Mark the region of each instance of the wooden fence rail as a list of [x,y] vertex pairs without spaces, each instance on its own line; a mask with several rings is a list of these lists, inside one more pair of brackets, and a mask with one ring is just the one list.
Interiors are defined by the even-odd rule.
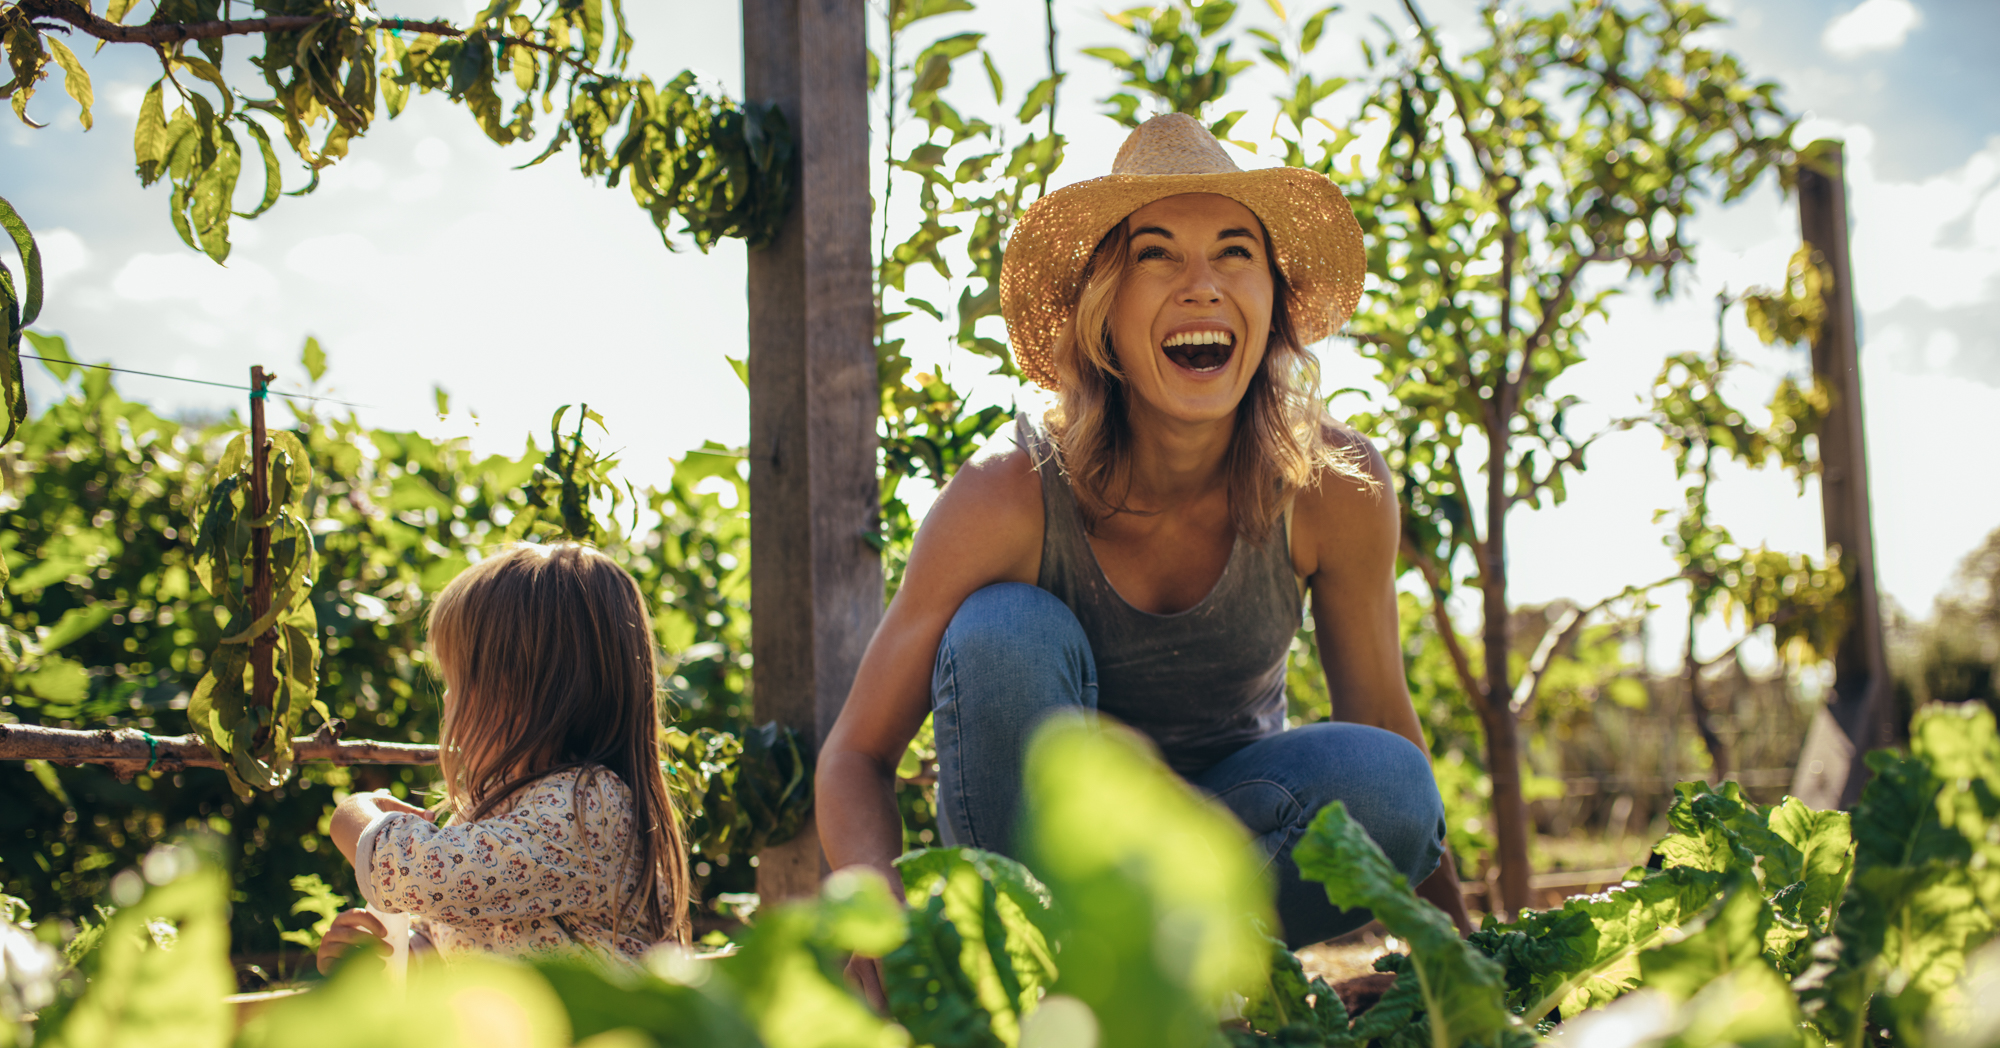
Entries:
[[[18,724],[0,724],[0,760],[42,760],[68,765],[89,763],[106,765],[122,780],[144,771],[176,772],[186,768],[222,768],[223,760],[213,756],[195,735],[155,736],[135,728],[81,730]],[[437,746],[340,738],[337,732],[323,728],[318,733],[293,739],[294,756],[299,763],[313,762],[340,765],[427,765],[437,763]]]

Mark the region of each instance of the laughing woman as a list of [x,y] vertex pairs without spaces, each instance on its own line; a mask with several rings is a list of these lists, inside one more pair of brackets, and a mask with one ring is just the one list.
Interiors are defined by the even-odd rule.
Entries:
[[[845,708],[822,749],[817,780],[819,829],[831,866],[870,865],[889,876],[903,840],[893,793],[895,766],[926,714],[935,712],[943,841],[1010,854],[1026,738],[1051,712],[1096,708],[1149,736],[1175,771],[1226,806],[1246,825],[1271,864],[1284,936],[1294,948],[1353,929],[1368,915],[1334,909],[1318,885],[1302,882],[1289,853],[1316,812],[1339,799],[1421,892],[1468,926],[1450,864],[1441,864],[1444,817],[1403,673],[1393,579],[1400,518],[1383,459],[1365,439],[1326,416],[1317,393],[1317,363],[1306,347],[1336,332],[1357,306],[1365,268],[1359,227],[1342,195],[1323,175],[1292,168],[1239,171],[1210,134],[1190,117],[1169,114],[1135,130],[1108,175],[1051,192],[1024,215],[1007,251],[1000,293],[1020,369],[1059,398],[1045,418],[1018,418],[1013,442],[964,467],[941,494],[916,538],[904,580],[862,662]],[[1285,660],[1310,598],[1335,721],[1285,730]]]

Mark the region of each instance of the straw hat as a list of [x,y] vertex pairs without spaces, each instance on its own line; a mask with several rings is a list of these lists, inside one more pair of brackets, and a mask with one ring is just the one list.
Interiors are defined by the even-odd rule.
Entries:
[[1261,220],[1268,234],[1275,262],[1290,285],[1292,325],[1302,345],[1312,344],[1336,332],[1357,307],[1366,269],[1360,228],[1341,192],[1323,175],[1294,167],[1241,171],[1211,134],[1187,114],[1164,114],[1147,121],[1132,132],[1119,151],[1110,174],[1055,190],[1032,205],[1017,225],[1004,257],[1000,290],[1002,312],[1018,366],[1027,377],[1050,391],[1058,387],[1053,351],[1068,323],[1082,288],[1083,271],[1101,238],[1135,210],[1161,198],[1190,193],[1215,193],[1241,202]]

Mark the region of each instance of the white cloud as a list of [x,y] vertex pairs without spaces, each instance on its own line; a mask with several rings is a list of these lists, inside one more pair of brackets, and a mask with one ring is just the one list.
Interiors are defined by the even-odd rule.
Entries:
[[436,169],[444,167],[450,163],[452,152],[449,144],[441,138],[432,135],[419,142],[413,152],[414,158],[418,165],[426,169]]
[[1822,44],[1829,52],[1842,57],[1854,57],[1870,51],[1890,51],[1901,47],[1910,31],[1922,23],[1921,13],[1910,0],[1865,0],[1860,5],[1838,16],[1829,23],[1822,34]]
[[41,255],[43,280],[52,283],[88,267],[92,255],[81,237],[70,229],[58,227],[34,233]]
[[317,281],[335,283],[371,280],[376,278],[385,258],[372,241],[356,233],[340,233],[306,239],[288,251],[285,257],[286,268]]
[[133,255],[113,278],[112,289],[119,297],[136,302],[192,301],[213,317],[235,318],[253,303],[270,303],[279,285],[267,269],[253,261],[240,261],[226,269],[194,253],[167,255],[142,253]]

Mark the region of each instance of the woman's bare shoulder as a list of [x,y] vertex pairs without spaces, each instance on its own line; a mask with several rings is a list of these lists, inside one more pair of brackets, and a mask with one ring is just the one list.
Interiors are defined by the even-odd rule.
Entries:
[[1041,483],[1032,454],[1003,432],[953,475],[924,520],[913,555],[913,565],[934,549],[949,551],[958,569],[946,571],[953,576],[964,570],[981,583],[1032,577],[1039,563],[1043,518]]
[[1314,482],[1309,489],[1321,499],[1331,499],[1334,504],[1360,506],[1377,504],[1383,501],[1394,502],[1393,480],[1385,459],[1372,441],[1347,423],[1329,417],[1322,420],[1321,441],[1334,452],[1335,461],[1321,464],[1316,468]]
[[1322,424],[1322,440],[1336,453],[1335,461],[1318,465],[1312,482],[1299,492],[1295,504],[1292,546],[1295,566],[1303,577],[1318,573],[1323,552],[1335,548],[1345,551],[1344,558],[1365,552],[1393,557],[1399,538],[1400,521],[1392,475],[1383,456],[1368,438],[1347,424],[1329,419]]

